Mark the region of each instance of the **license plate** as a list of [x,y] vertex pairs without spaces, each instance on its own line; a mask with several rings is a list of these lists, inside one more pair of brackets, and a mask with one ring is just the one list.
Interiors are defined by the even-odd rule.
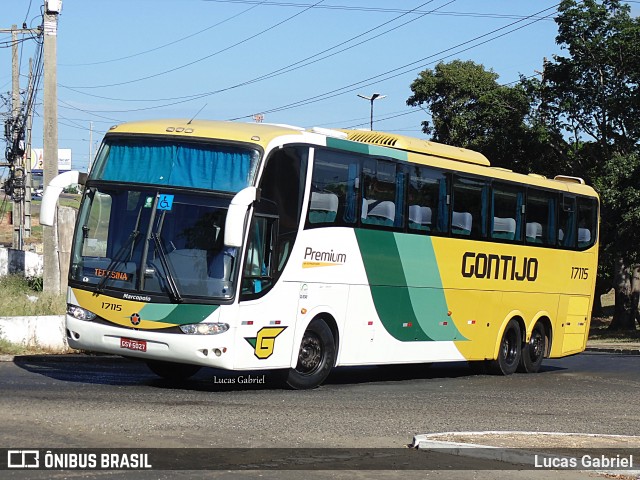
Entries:
[[147,348],[147,342],[143,340],[130,339],[126,338],[120,338],[120,347],[123,348],[136,351],[146,352]]

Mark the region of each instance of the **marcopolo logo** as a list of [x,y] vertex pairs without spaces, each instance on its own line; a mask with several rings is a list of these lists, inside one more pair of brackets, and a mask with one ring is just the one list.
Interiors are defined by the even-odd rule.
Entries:
[[140,313],[133,313],[130,317],[130,319],[131,323],[135,326],[139,325],[141,322],[141,318],[139,314]]
[[462,265],[461,272],[463,277],[468,278],[474,277],[484,279],[527,281],[533,282],[537,280],[539,266],[537,258],[529,257],[519,258],[515,256],[491,254],[469,252],[465,252],[462,258]]

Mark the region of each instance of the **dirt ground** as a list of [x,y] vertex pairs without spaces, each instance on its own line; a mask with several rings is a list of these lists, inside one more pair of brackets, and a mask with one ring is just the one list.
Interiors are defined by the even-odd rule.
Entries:
[[[11,222],[12,220],[12,203],[10,198],[0,194],[0,246],[11,247],[13,243],[14,227]],[[42,228],[39,224],[40,200],[35,200],[31,202],[31,218],[32,236],[24,238],[24,243],[28,251],[41,251],[42,235]]]

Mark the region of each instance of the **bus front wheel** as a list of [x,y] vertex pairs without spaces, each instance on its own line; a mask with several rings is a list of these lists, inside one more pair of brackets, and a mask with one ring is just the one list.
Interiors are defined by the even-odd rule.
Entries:
[[521,330],[518,323],[515,319],[511,319],[505,329],[499,347],[498,358],[491,362],[491,369],[493,373],[501,375],[508,375],[513,373],[517,370],[520,360],[522,352],[521,347],[522,341]]
[[171,381],[180,381],[185,380],[193,376],[200,370],[201,366],[193,365],[151,360],[146,362],[149,369],[158,376]]
[[518,371],[529,373],[537,373],[539,370],[545,354],[546,348],[546,331],[544,326],[539,321],[533,328],[529,342],[524,345]]
[[295,389],[309,389],[317,387],[326,379],[335,363],[336,351],[334,338],[331,330],[325,322],[321,319],[315,319],[311,321],[304,334],[300,346],[296,367],[289,370],[286,381],[289,386]]

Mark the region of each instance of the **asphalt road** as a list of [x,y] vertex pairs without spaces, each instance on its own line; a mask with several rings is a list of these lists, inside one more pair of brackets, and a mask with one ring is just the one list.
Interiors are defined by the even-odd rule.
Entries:
[[[18,357],[12,362],[0,362],[0,448],[125,448],[132,449],[162,447],[285,447],[402,448],[411,442],[414,434],[450,431],[515,430],[640,435],[640,411],[635,406],[640,385],[640,356],[583,353],[579,356],[545,361],[541,374],[517,374],[506,377],[473,374],[465,364],[352,368],[336,369],[326,384],[312,391],[293,391],[286,388],[277,374],[233,373],[204,369],[190,381],[175,385],[154,376],[142,363],[116,357],[60,356]],[[476,472],[475,478],[508,478]],[[445,472],[434,472],[432,478],[449,478]],[[333,472],[332,478],[353,478],[342,476],[344,472]],[[365,478],[379,478],[372,471]]]

